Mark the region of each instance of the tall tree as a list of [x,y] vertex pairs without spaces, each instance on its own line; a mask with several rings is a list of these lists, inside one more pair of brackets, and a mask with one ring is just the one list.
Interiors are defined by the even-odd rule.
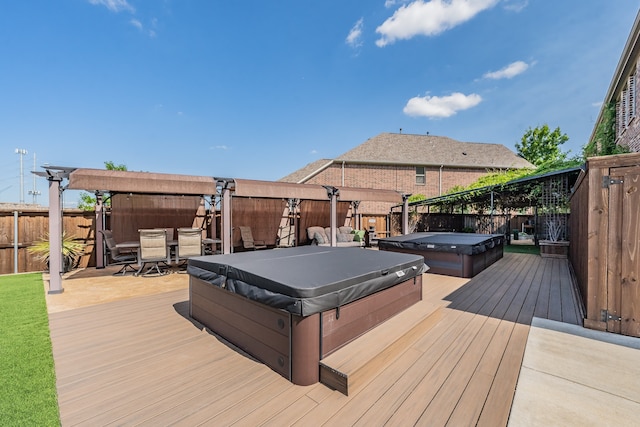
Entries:
[[528,129],[523,136],[520,143],[517,142],[515,146],[519,154],[531,163],[538,167],[554,163],[560,163],[566,160],[567,154],[560,151],[560,146],[570,139],[567,135],[562,133],[559,127],[552,131],[546,123],[542,126]]

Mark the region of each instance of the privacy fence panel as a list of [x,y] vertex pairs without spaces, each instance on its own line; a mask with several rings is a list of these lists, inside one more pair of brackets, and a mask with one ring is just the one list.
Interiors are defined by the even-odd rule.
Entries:
[[585,310],[584,327],[637,337],[640,337],[640,180],[640,153],[627,154],[592,158],[588,159],[586,170],[578,179],[571,198],[571,214],[569,222],[572,231],[569,257],[581,292]]
[[[46,264],[40,261],[33,255],[28,252],[27,248],[39,240],[47,238],[49,226],[48,208],[34,209],[22,209],[0,209],[0,274],[11,274],[15,272],[16,263],[15,254],[15,247],[17,242],[17,273],[42,271],[46,268]],[[94,243],[95,218],[93,213],[75,209],[63,211],[63,231],[69,236],[76,237],[86,244],[85,254],[81,257],[79,266],[84,267],[95,264]]]

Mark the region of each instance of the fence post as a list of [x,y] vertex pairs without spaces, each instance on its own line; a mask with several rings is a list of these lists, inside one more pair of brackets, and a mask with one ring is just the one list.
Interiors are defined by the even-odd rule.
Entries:
[[18,210],[14,211],[14,274],[17,274],[19,272],[18,269],[19,246],[18,231]]

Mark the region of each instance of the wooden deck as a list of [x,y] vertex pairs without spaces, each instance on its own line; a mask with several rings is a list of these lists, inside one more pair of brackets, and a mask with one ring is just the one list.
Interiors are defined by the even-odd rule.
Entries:
[[571,284],[567,261],[522,254],[505,254],[504,258],[471,280],[425,274],[424,299],[442,300],[445,305],[440,320],[379,374],[352,395],[346,396],[321,384],[306,387],[296,386],[200,327],[187,316],[188,291],[184,289],[51,313],[50,325],[57,376],[59,402],[62,425],[248,425],[363,425],[473,425],[502,426],[507,425],[532,318],[537,317],[579,325],[581,316]]

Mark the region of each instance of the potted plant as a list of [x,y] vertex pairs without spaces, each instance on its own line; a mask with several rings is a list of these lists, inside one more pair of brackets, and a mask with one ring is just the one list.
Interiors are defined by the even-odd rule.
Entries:
[[560,240],[564,231],[564,227],[561,221],[551,220],[547,220],[545,223],[547,231],[547,240],[539,240],[540,250],[540,254],[542,257],[557,258],[567,258],[568,254],[569,242],[565,240]]
[[[65,232],[62,233],[62,246],[63,272],[67,272],[74,268],[83,254],[86,246],[81,240],[74,237],[67,236]],[[28,252],[35,255],[40,261],[46,262],[47,268],[48,270],[49,266],[50,250],[49,237],[50,236],[46,235],[27,248]]]

